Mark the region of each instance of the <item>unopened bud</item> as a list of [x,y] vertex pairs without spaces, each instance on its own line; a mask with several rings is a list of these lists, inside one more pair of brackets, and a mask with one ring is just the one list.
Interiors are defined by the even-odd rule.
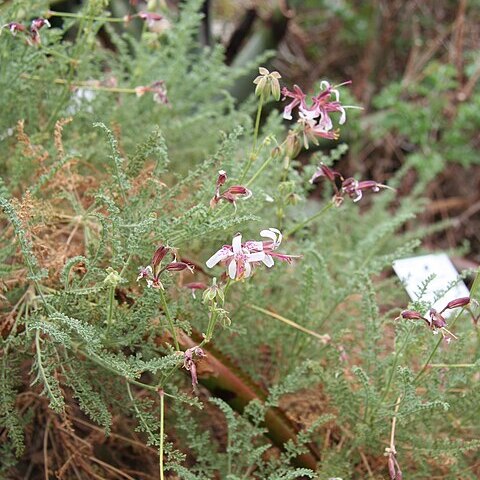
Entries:
[[106,270],[107,274],[103,282],[107,285],[112,287],[116,287],[122,280],[122,278],[119,273],[109,266]]
[[421,319],[425,320],[425,318],[419,313],[415,311],[409,310],[405,310],[401,312],[401,317],[405,319],[413,320],[416,319]]
[[293,160],[297,156],[301,152],[302,145],[297,133],[290,131],[287,137],[285,146],[285,150],[286,156]]
[[162,245],[160,245],[156,250],[153,255],[151,263],[151,265],[155,268],[160,264],[165,256],[169,253],[170,249],[169,247]]
[[171,271],[182,271],[186,269],[187,269],[192,272],[193,272],[194,267],[184,262],[172,262],[166,266],[166,270]]
[[445,308],[446,309],[451,309],[460,307],[464,307],[470,303],[470,297],[462,297],[453,300],[449,302]]
[[281,155],[282,151],[281,147],[277,146],[273,148],[271,152],[271,157],[274,158],[279,157],[277,156]]
[[256,84],[255,95],[267,99],[271,94],[276,101],[280,100],[281,92],[279,80],[281,76],[278,72],[274,71],[270,73],[269,70],[263,67],[259,67],[259,71],[260,75],[256,77],[253,83]]
[[228,177],[226,172],[224,170],[220,170],[218,173],[217,183],[217,187],[223,186],[226,182]]

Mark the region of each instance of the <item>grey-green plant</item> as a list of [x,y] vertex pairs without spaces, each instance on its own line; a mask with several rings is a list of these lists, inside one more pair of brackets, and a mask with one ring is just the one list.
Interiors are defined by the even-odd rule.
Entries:
[[[396,319],[408,302],[397,281],[387,274],[393,260],[411,253],[418,247],[423,231],[405,232],[423,203],[416,197],[398,199],[393,189],[371,194],[367,206],[350,201],[347,186],[320,178],[321,187],[308,182],[320,164],[329,172],[346,150],[344,143],[308,157],[306,164],[286,149],[287,132],[278,111],[262,115],[262,103],[275,100],[260,96],[260,108],[252,99],[237,107],[227,88],[247,70],[224,66],[221,47],[200,48],[196,41],[200,0],[186,1],[177,17],[170,13],[171,28],[158,34],[145,30],[140,38],[117,30],[105,11],[108,2],[91,0],[75,15],[65,15],[62,28],[41,29],[41,45],[29,45],[20,31],[15,37],[5,28],[0,36],[1,172],[0,192],[1,352],[1,474],[14,476],[29,450],[25,443],[39,417],[24,398],[45,399],[54,418],[72,422],[74,404],[108,436],[123,419],[133,419],[144,442],[158,451],[159,478],[171,473],[186,479],[224,478],[229,479],[361,478],[358,470],[376,468],[388,475],[385,448],[392,448],[392,419],[397,460],[408,478],[427,478],[448,461],[450,478],[472,478],[479,426],[473,411],[480,401],[478,382],[479,331],[463,308],[449,322],[459,339],[447,345],[420,321]],[[276,256],[278,236],[255,253],[271,254],[277,263],[271,269],[252,261],[253,275],[248,278],[238,268],[228,281],[222,267],[206,268],[206,260],[241,231],[244,240],[259,239],[259,231],[275,227],[285,233],[282,246],[291,256],[284,264]],[[231,374],[262,387],[265,395],[253,395],[242,407],[195,384],[209,376],[200,367],[215,357]],[[275,445],[268,416],[290,399],[322,398],[308,417],[308,402],[289,439]],[[46,11],[49,2],[17,2],[1,9],[2,23],[23,22]],[[214,209],[210,203],[221,181],[218,171],[228,172],[227,188],[238,184],[253,194],[222,198]],[[225,445],[208,426],[207,409],[223,416],[227,438]],[[103,28],[116,48],[102,48],[96,35]],[[301,138],[309,124],[289,124],[294,136]],[[203,283],[207,289],[193,298],[188,283]],[[312,455],[317,452],[316,467],[301,465],[302,455]],[[168,103],[154,101],[153,96],[165,87]],[[168,253],[158,262],[154,259],[160,245]],[[412,308],[426,312],[421,295]],[[478,276],[471,299],[480,298]],[[347,130],[359,114],[350,111]],[[245,255],[261,247],[243,246]],[[368,461],[380,459],[380,467],[371,467]]]

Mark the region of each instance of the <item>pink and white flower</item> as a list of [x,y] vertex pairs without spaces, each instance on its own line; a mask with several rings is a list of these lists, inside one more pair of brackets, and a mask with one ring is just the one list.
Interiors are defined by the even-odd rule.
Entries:
[[221,262],[225,262],[227,266],[227,270],[230,278],[234,280],[238,280],[249,277],[252,271],[252,263],[264,261],[265,253],[262,251],[258,251],[252,252],[242,244],[241,240],[242,238],[241,234],[238,234],[233,237],[232,245],[225,245],[212,256],[206,263],[207,267],[210,268]]
[[346,108],[358,108],[360,107],[342,105],[340,101],[340,95],[338,87],[351,83],[350,81],[334,86],[327,81],[320,82],[320,93],[312,98],[311,106],[306,104],[306,95],[298,85],[294,85],[293,91],[288,90],[285,86],[282,90],[283,100],[288,98],[292,100],[284,107],[283,118],[292,120],[292,111],[298,107],[299,121],[303,131],[305,148],[308,148],[309,140],[318,145],[317,138],[337,139],[339,135],[338,130],[334,129],[333,123],[330,114],[336,112],[340,113],[339,125],[343,125],[346,121]]
[[301,110],[308,110],[305,101],[306,95],[298,85],[293,85],[293,91],[288,90],[285,86],[282,89],[282,95],[284,96],[283,101],[287,98],[291,98],[292,100],[289,104],[284,107],[283,118],[290,120],[292,120],[292,113],[293,109],[299,106]]
[[276,251],[282,241],[282,234],[277,228],[270,228],[261,231],[259,235],[269,240],[258,241],[250,240],[242,244],[240,233],[233,238],[232,245],[225,245],[212,256],[206,263],[207,267],[211,268],[219,263],[226,263],[228,272],[231,279],[240,279],[249,277],[252,272],[252,268],[262,262],[267,268],[271,268],[274,264],[274,259],[290,263],[299,256],[280,253]]

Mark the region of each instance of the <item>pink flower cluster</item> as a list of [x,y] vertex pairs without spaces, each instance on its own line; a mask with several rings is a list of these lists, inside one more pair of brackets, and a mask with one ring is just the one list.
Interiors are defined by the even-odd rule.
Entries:
[[327,80],[320,83],[320,92],[312,98],[311,106],[306,104],[306,95],[298,85],[294,85],[292,92],[285,87],[282,89],[283,99],[291,98],[291,101],[284,108],[283,115],[285,119],[292,120],[292,110],[298,107],[299,121],[303,128],[305,148],[308,148],[308,141],[310,140],[317,144],[316,137],[320,137],[330,139],[334,139],[338,138],[338,130],[333,130],[333,124],[330,114],[336,112],[340,113],[339,125],[343,125],[346,120],[346,108],[355,108],[355,107],[341,105],[338,87],[351,83],[350,81],[341,84],[333,87]]
[[249,277],[256,266],[262,263],[270,269],[274,264],[274,259],[290,263],[300,256],[289,255],[276,252],[282,241],[282,235],[280,231],[274,228],[269,228],[260,232],[260,236],[269,239],[262,241],[248,241],[242,244],[242,235],[239,233],[234,236],[232,241],[232,245],[225,245],[214,254],[206,263],[207,267],[211,268],[220,263],[225,264],[230,278],[234,280],[238,280]]
[[7,28],[15,37],[18,32],[24,32],[27,36],[27,42],[31,45],[38,45],[41,43],[41,39],[39,31],[45,26],[49,27],[51,26],[48,20],[43,18],[36,18],[31,22],[29,31],[27,31],[27,27],[24,25],[16,22],[12,22],[2,26],[2,29]]

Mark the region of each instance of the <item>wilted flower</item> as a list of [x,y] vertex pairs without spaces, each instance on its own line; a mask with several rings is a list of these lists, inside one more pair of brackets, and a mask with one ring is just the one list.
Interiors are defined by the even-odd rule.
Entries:
[[391,448],[386,448],[386,453],[385,453],[388,457],[388,469],[390,477],[390,480],[403,480],[403,475],[398,462],[396,458],[396,453],[395,449]]
[[160,80],[153,83],[149,86],[139,86],[135,87],[135,92],[138,97],[142,96],[148,92],[153,93],[153,100],[157,103],[164,105],[169,105],[169,101],[167,95],[167,89],[164,80]]
[[210,207],[213,208],[222,200],[224,200],[232,204],[236,209],[236,201],[240,199],[247,199],[251,197],[252,193],[249,189],[244,186],[240,185],[235,185],[228,188],[222,193],[220,190],[221,186],[223,186],[227,180],[227,173],[223,170],[219,170],[216,185],[215,193],[210,202]]
[[22,24],[15,22],[11,22],[2,26],[2,29],[7,28],[14,36],[18,33],[16,32],[24,32],[26,31],[26,27]]
[[197,371],[195,361],[206,356],[202,348],[196,346],[186,350],[184,353],[184,368],[191,373],[192,386],[195,387],[198,383]]
[[[333,198],[334,203],[338,206],[343,202],[345,195],[347,195],[355,202],[360,201],[363,196],[363,191],[368,190],[375,192],[378,192],[382,189],[389,189],[394,190],[390,187],[379,183],[372,180],[358,181],[352,177],[345,179],[342,176],[339,172],[333,170],[324,164],[322,162],[317,170],[310,179],[310,183],[313,183],[320,178],[324,177],[331,182],[335,190],[335,194]],[[336,176],[342,181],[340,189],[337,186],[335,179]]]
[[170,28],[171,24],[169,20],[165,17],[160,14],[153,12],[141,11],[136,14],[131,14],[124,16],[124,20],[127,25],[133,18],[139,18],[144,21],[149,29],[150,30],[156,33],[161,33]]
[[36,18],[38,19],[34,19],[31,23],[30,30],[31,40],[33,44],[40,44],[41,40],[39,32],[44,26],[51,27],[49,21],[43,18]]
[[[163,285],[160,280],[160,276],[164,271],[177,272],[187,270],[193,273],[194,266],[189,263],[176,260],[174,250],[170,247],[161,244],[155,251],[152,257],[151,264],[145,267],[140,267],[137,282],[141,280],[146,280],[148,288],[163,289]],[[167,254],[171,254],[174,259],[162,268],[161,264]]]
[[355,180],[355,179],[351,177],[346,179],[342,183],[342,192],[348,195],[354,202],[358,202],[362,199],[364,190],[369,190],[376,193],[380,191],[380,189],[389,189],[393,190],[392,188],[386,185],[378,183],[372,180],[360,181]]
[[314,145],[318,145],[318,141],[317,138],[322,138],[335,140],[339,138],[339,130],[326,130],[319,122],[318,124],[312,119],[305,116],[304,114],[300,113],[300,117],[297,124],[301,125],[301,130],[303,134],[303,141],[305,149],[309,149],[309,144],[311,141]]
[[157,13],[153,12],[140,11],[137,15],[138,17],[146,22],[149,27],[152,27],[155,23],[156,22],[161,21],[164,17],[161,15]]
[[259,71],[260,75],[256,77],[253,83],[257,85],[255,90],[255,94],[266,99],[271,94],[275,100],[279,100],[281,95],[279,79],[282,77],[277,71],[269,72],[269,70],[263,67],[259,67]]
[[321,163],[317,170],[313,175],[310,180],[312,184],[318,179],[322,177],[326,177],[334,186],[336,189],[335,177],[339,177],[342,181],[344,180],[342,176],[339,172],[333,170],[322,162]]

